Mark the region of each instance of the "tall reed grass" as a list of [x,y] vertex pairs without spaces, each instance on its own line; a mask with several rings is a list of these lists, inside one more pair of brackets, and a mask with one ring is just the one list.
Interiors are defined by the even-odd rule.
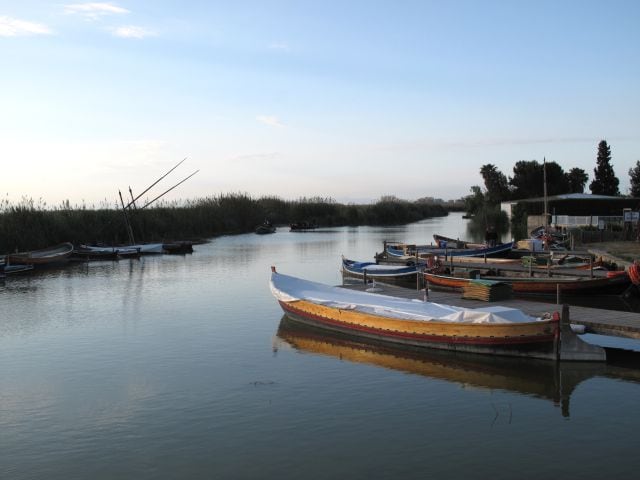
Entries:
[[[329,198],[312,197],[295,200],[284,200],[277,197],[263,197],[256,199],[244,193],[232,193],[179,202],[161,202],[155,206],[140,210],[133,209],[128,212],[136,242],[184,240],[199,240],[226,234],[251,232],[266,219],[277,225],[287,225],[294,222],[311,221],[323,226],[404,224],[435,216],[443,216],[447,214],[443,206],[420,202],[412,202],[386,197],[369,205],[340,204]],[[5,199],[0,202],[0,252],[21,251],[42,248],[62,242],[85,243],[125,244],[129,242],[123,211],[104,202],[98,208],[89,208],[85,205],[73,206],[67,201],[57,206],[49,206],[41,199],[24,198],[16,204]]]

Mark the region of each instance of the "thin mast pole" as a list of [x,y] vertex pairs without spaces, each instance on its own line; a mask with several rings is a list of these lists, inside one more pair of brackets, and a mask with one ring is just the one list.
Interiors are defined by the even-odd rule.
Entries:
[[543,157],[543,172],[544,194],[544,223],[545,231],[547,230],[548,224],[548,209],[547,190],[546,167],[546,157]]
[[144,209],[145,208],[175,188],[199,172],[199,170],[196,170],[196,171],[175,185],[158,196],[144,205],[144,206],[140,207],[140,209]]
[[128,208],[147,192],[163,179],[179,166],[181,164],[185,161],[187,157],[186,157],[182,160],[157,180],[134,199],[125,207],[123,208]]
[[135,244],[133,233],[130,222],[128,217],[127,210],[124,204],[122,195],[120,189],[119,191],[119,195],[123,209],[124,216],[125,218],[125,223],[131,246]]

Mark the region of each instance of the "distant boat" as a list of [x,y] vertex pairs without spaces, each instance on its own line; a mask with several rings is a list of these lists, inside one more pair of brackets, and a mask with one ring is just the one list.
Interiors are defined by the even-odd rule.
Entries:
[[262,235],[265,234],[271,234],[276,232],[276,228],[271,222],[267,221],[265,221],[265,222],[257,227],[256,226],[255,233],[258,234]]
[[317,223],[313,222],[296,222],[298,223],[294,223],[290,224],[290,231],[305,231],[314,230],[318,228],[318,227]]
[[418,301],[329,286],[281,274],[272,267],[270,286],[272,293],[286,314],[294,320],[316,327],[356,337],[399,345],[410,348],[431,348],[497,355],[514,356],[558,360],[564,355],[563,338],[568,335],[585,350],[573,353],[572,359],[601,361],[605,360],[604,350],[585,344],[566,328],[561,328],[558,317],[540,318],[532,317],[517,309],[499,306],[472,309]]
[[136,252],[139,254],[159,254],[166,253],[163,243],[152,243],[150,244],[142,244],[119,246],[104,246],[82,245],[83,249],[88,252],[107,254],[121,253],[124,254]]
[[7,254],[5,261],[7,265],[15,264],[39,266],[46,266],[64,263],[66,263],[72,253],[74,248],[72,244],[67,242],[61,244],[43,249],[17,253]]
[[135,258],[140,256],[140,249],[133,247],[98,247],[92,246],[80,245],[73,250],[73,258],[77,260],[89,261],[104,260],[118,260],[124,258]]

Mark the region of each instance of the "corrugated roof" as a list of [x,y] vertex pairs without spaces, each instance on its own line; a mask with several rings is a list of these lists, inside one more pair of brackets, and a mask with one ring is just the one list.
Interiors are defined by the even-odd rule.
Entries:
[[[612,201],[621,200],[627,200],[631,197],[616,196],[598,195],[583,193],[571,193],[569,194],[564,194],[552,196],[547,197],[547,201],[568,200],[614,200]],[[536,198],[531,198],[527,199],[513,200],[513,202],[539,202],[544,201],[544,197],[540,197]]]

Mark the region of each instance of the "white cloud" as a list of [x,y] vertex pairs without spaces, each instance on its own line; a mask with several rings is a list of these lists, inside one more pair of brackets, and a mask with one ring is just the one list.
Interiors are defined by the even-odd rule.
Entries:
[[117,27],[110,29],[113,35],[118,37],[125,38],[133,38],[140,39],[151,36],[155,36],[156,33],[139,26],[130,25],[126,26]]
[[0,16],[0,37],[9,37],[20,36],[35,35],[50,34],[52,33],[50,29],[44,25],[32,22],[21,20],[6,16]]
[[272,42],[272,43],[268,45],[268,48],[272,50],[276,50],[280,51],[287,52],[291,51],[291,49],[288,44],[287,44],[283,42]]
[[274,127],[284,127],[284,124],[281,123],[277,117],[273,116],[264,115],[260,115],[256,117],[256,120],[266,125]]
[[63,7],[66,14],[76,14],[92,20],[94,20],[102,16],[118,14],[125,14],[130,13],[130,11],[111,3],[91,2],[93,3],[88,3],[68,4]]

